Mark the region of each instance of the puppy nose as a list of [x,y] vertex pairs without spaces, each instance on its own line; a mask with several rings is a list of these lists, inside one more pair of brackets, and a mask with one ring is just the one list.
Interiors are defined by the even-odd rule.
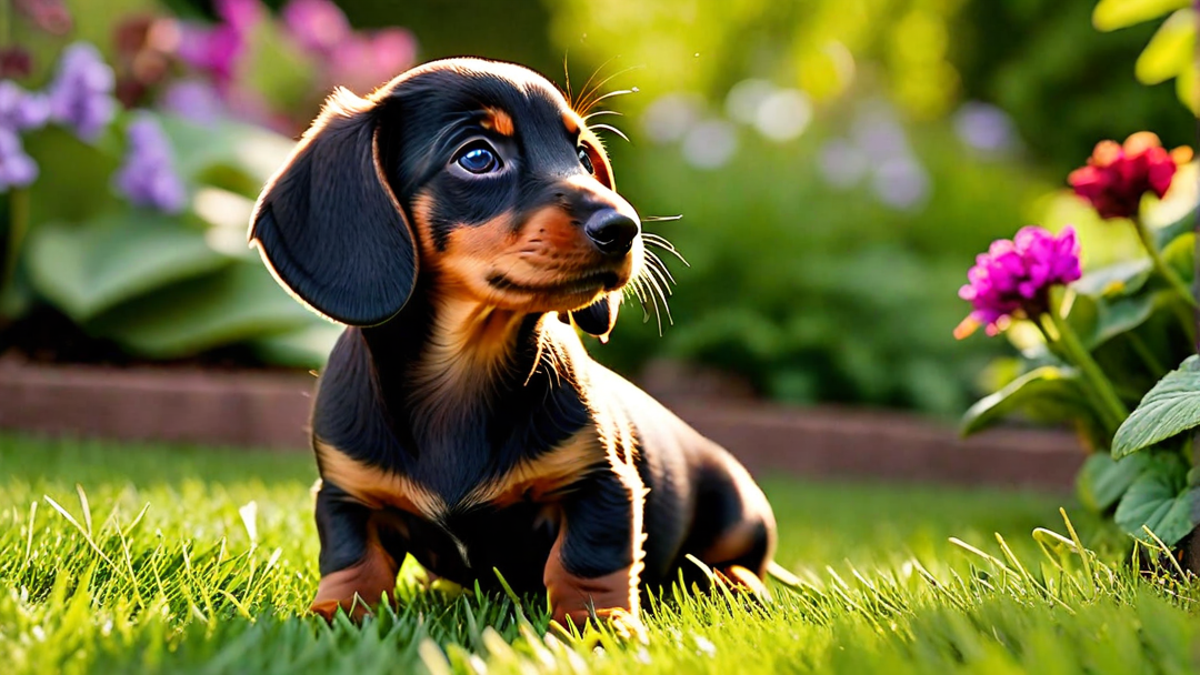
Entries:
[[640,226],[637,221],[610,208],[605,208],[595,213],[589,217],[584,226],[584,230],[587,235],[604,254],[624,254],[629,250],[634,239],[640,233]]

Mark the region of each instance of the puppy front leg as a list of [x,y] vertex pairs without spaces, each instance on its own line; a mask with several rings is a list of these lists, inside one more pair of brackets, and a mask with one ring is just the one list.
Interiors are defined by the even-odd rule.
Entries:
[[570,621],[581,626],[587,623],[592,611],[625,637],[644,639],[645,631],[639,616],[639,580],[643,557],[642,510],[645,490],[636,472],[632,467],[619,467],[585,479],[564,501],[560,529],[544,571],[544,582],[547,588],[554,619],[560,622]]
[[376,523],[372,521],[372,511],[340,488],[326,481],[317,495],[315,516],[321,547],[319,562],[321,578],[316,596],[310,610],[330,620],[340,607],[351,613],[352,618],[358,620],[379,602],[384,593],[394,594],[399,562],[380,542]]

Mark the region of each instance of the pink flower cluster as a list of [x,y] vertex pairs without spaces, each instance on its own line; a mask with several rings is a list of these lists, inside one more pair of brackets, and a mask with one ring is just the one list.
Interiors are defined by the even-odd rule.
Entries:
[[405,29],[393,27],[371,31],[354,31],[344,13],[330,0],[291,0],[280,12],[288,32],[301,48],[318,59],[323,66],[327,84],[344,86],[360,94],[366,93],[410,67],[415,59],[416,43],[411,33]]
[[954,332],[959,339],[971,334],[982,324],[989,335],[996,335],[1010,318],[1034,318],[1047,310],[1049,289],[1053,286],[1067,284],[1081,277],[1080,248],[1074,229],[1067,226],[1057,237],[1041,227],[1030,226],[1021,229],[1012,240],[996,240],[986,253],[977,256],[976,263],[968,272],[969,283],[960,288],[959,296],[973,305],[973,311]]
[[1104,219],[1129,218],[1137,216],[1142,196],[1150,191],[1161,199],[1169,189],[1178,166],[1191,160],[1191,148],[1181,147],[1169,152],[1162,147],[1159,137],[1152,132],[1144,131],[1130,135],[1123,145],[1108,139],[1097,144],[1086,166],[1073,171],[1067,180],[1077,194],[1087,200]]

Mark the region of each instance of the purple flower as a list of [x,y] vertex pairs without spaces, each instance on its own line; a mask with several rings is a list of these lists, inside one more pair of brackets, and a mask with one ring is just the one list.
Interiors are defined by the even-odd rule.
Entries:
[[115,80],[111,67],[106,64],[95,47],[88,43],[78,42],[70,46],[63,52],[56,77],[49,87],[50,118],[72,128],[81,139],[93,141],[116,114],[116,102],[113,96]]
[[329,55],[337,45],[350,37],[352,32],[350,24],[342,10],[328,0],[292,0],[282,9],[281,14],[287,29],[303,49],[317,55]]
[[172,112],[188,120],[204,125],[214,124],[225,107],[218,92],[212,84],[198,80],[184,80],[171,84],[162,94],[158,102],[163,109]]
[[5,192],[12,187],[23,187],[32,183],[38,177],[38,167],[31,157],[25,153],[19,137],[15,131],[8,128],[0,127],[0,192]]
[[1058,237],[1040,227],[1029,226],[1021,229],[1012,240],[996,240],[986,253],[977,256],[976,263],[968,272],[969,283],[960,289],[959,296],[972,303],[973,311],[955,330],[955,336],[961,339],[971,334],[983,323],[989,335],[997,335],[1010,317],[1035,318],[1048,309],[1048,290],[1055,285],[1066,284],[1081,278],[1080,247],[1073,227],[1064,228]]
[[135,118],[128,126],[127,132],[129,148],[125,158],[125,162],[116,175],[116,188],[133,204],[152,208],[169,213],[178,213],[184,206],[187,194],[182,181],[174,169],[172,151],[169,141],[156,119],[146,113]]
[[44,94],[29,92],[11,80],[0,80],[0,126],[16,131],[23,131],[39,128],[45,125],[50,116],[50,98]]

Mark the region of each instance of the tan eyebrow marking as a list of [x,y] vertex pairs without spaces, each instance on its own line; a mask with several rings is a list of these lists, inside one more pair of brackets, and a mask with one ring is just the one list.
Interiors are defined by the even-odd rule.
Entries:
[[564,125],[569,134],[574,135],[580,132],[580,117],[573,111],[569,110],[563,113],[562,117]]
[[506,112],[498,108],[492,107],[488,107],[484,109],[485,115],[481,122],[481,126],[504,136],[510,137],[514,135],[515,131],[515,126],[512,117]]

